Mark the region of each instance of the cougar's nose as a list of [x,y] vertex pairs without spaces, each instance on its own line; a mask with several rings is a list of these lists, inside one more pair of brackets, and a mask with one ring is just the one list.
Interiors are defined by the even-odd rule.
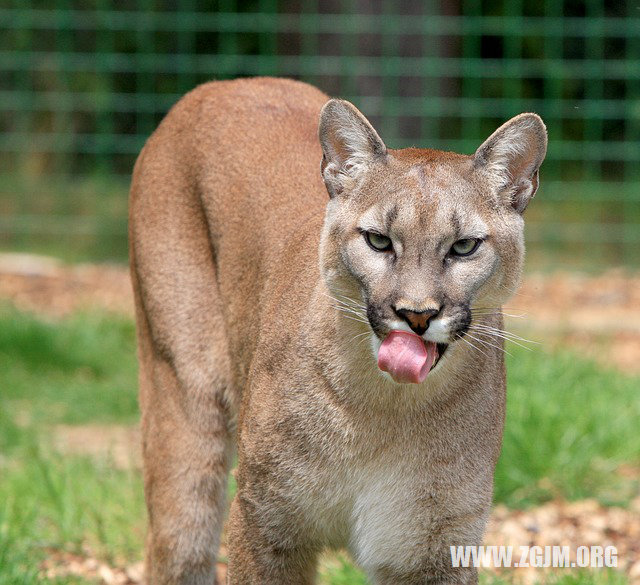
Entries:
[[395,313],[401,318],[406,321],[412,330],[418,335],[422,335],[428,328],[430,319],[438,314],[440,310],[434,309],[430,309],[422,311],[413,311],[401,308],[394,308]]

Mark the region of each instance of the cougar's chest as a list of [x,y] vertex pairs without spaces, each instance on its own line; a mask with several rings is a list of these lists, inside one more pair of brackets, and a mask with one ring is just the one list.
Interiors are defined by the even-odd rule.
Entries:
[[317,540],[322,541],[328,546],[349,547],[358,559],[379,555],[385,552],[398,555],[398,547],[416,546],[423,540],[424,530],[433,514],[437,514],[433,472],[420,462],[418,453],[410,453],[401,445],[379,444],[379,456],[371,457],[371,452],[346,456],[342,454],[329,465],[325,462],[314,469],[306,469],[306,487],[295,494],[297,508],[303,510],[310,531],[315,531]]
[[305,469],[306,488],[297,493],[297,509],[303,509],[309,531],[316,531],[316,539],[329,546],[348,547],[361,567],[388,562],[392,566],[403,554],[402,564],[406,566],[442,529],[443,524],[454,509],[457,514],[472,514],[479,504],[471,496],[488,479],[478,470],[476,453],[457,442],[448,441],[432,429],[405,426],[402,432],[383,433],[351,448],[352,453],[337,452],[336,459]]

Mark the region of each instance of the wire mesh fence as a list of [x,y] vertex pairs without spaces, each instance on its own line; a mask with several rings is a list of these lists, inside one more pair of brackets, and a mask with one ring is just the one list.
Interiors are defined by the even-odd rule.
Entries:
[[252,75],[282,75],[311,82],[330,94],[350,99],[370,118],[390,147],[425,146],[471,153],[501,122],[522,111],[535,111],[544,117],[550,132],[549,154],[542,170],[542,185],[538,199],[527,213],[529,249],[535,263],[553,266],[580,267],[640,264],[640,10],[636,2],[549,0],[366,1],[362,0],[219,0],[137,1],[75,0],[5,2],[0,9],[0,245],[52,250],[66,255],[124,257],[127,182],[137,152],[171,105],[196,84],[209,80]]

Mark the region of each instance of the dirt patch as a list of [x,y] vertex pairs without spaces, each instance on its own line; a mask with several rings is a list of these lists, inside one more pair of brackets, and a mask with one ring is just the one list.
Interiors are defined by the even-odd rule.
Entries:
[[640,373],[640,276],[626,274],[620,270],[611,270],[596,276],[570,273],[559,273],[551,275],[530,275],[525,278],[520,289],[510,303],[506,313],[521,314],[525,318],[506,318],[509,330],[522,331],[526,335],[542,341],[571,348],[607,366],[613,366],[630,373]]
[[[83,554],[75,554],[63,551],[51,550],[47,559],[40,565],[41,575],[50,579],[73,577],[80,577],[98,582],[102,585],[137,585],[143,583],[143,563],[141,562],[121,567],[115,567],[99,560],[93,556],[90,550],[86,549]],[[217,579],[219,584],[226,583],[226,563],[217,563]]]
[[49,579],[56,579],[70,577],[80,577],[93,580],[106,585],[135,585],[143,582],[143,563],[138,563],[124,567],[113,567],[92,556],[89,550],[85,551],[83,555],[54,550],[49,550],[47,559],[40,566],[41,575]]
[[[512,545],[514,552],[514,561],[519,560],[521,546],[554,546],[570,546],[570,562],[576,562],[576,552],[579,546],[616,546],[618,569],[625,573],[634,585],[640,584],[640,497],[636,497],[628,508],[604,507],[594,500],[585,500],[572,502],[554,501],[526,511],[511,510],[501,505],[495,508],[490,520],[485,540],[485,545]],[[490,569],[493,571],[526,583],[531,583],[538,580],[550,570],[531,567],[520,567],[516,569]]]
[[63,317],[79,310],[98,309],[133,315],[133,301],[128,269],[120,265],[94,265],[88,264],[66,265],[53,258],[23,254],[0,254],[0,300],[5,299],[11,301],[18,309],[42,314],[53,317]]

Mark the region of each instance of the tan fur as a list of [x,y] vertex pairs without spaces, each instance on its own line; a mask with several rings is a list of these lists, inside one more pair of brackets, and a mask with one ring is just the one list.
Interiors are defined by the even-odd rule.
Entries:
[[[347,547],[375,584],[470,583],[476,580],[475,571],[450,568],[449,545],[480,543],[491,500],[493,470],[500,450],[504,411],[505,373],[499,338],[485,337],[485,343],[454,339],[471,306],[478,309],[471,322],[501,327],[500,307],[518,285],[523,253],[521,212],[537,187],[537,172],[547,144],[543,123],[531,113],[508,122],[471,156],[420,149],[389,151],[365,118],[350,104],[328,97],[303,83],[266,78],[205,84],[189,94],[174,107],[144,147],[136,165],[131,192],[130,221],[131,259],[138,322],[145,489],[149,515],[147,582],[154,585],[211,585],[225,509],[225,487],[236,440],[238,445],[238,489],[229,518],[229,584],[312,584],[317,555],[323,548]],[[424,338],[451,343],[442,359],[421,385],[398,385],[376,367],[375,351],[390,328],[409,328],[392,308],[415,312],[434,311]],[[488,237],[471,259],[452,259],[448,251],[455,240],[481,232]],[[371,250],[360,231],[389,228],[395,257]]]

